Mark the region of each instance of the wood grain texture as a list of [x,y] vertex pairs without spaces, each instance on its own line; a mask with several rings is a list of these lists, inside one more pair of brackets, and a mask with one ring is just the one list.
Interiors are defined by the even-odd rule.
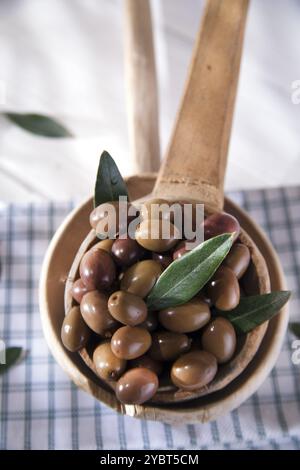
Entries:
[[[79,245],[89,232],[88,215],[92,208],[92,200],[89,199],[70,214],[56,233],[50,245],[43,264],[39,291],[41,316],[44,334],[50,349],[56,360],[75,383],[81,388],[116,411],[139,418],[157,420],[175,424],[202,422],[214,420],[237,407],[254,393],[266,378],[277,360],[287,327],[288,319],[288,307],[284,306],[279,315],[275,317],[269,322],[267,330],[260,347],[248,367],[233,381],[221,390],[213,394],[180,404],[155,406],[155,404],[146,404],[142,406],[128,406],[119,404],[114,396],[85,364],[78,354],[69,353],[62,345],[60,337],[61,326],[64,316],[64,295],[65,285],[71,265],[78,250]],[[280,290],[286,288],[284,277],[277,255],[269,241],[261,230],[250,218],[245,212],[229,200],[225,198],[225,210],[231,213],[239,219],[242,226],[253,239],[266,260],[270,274],[272,290]],[[149,192],[151,178],[148,174],[144,182],[143,175],[130,178],[129,191],[140,197]],[[152,187],[155,181],[155,175],[152,175]]]
[[183,98],[169,147],[155,187],[154,193],[163,197],[173,197],[179,194],[184,198],[199,199],[218,210],[222,208],[224,196],[223,190],[228,148],[239,70],[244,31],[248,4],[248,0],[208,0],[195,46],[192,60]]
[[132,156],[134,163],[134,168],[136,173],[140,172],[157,171],[159,167],[160,161],[159,126],[158,103],[158,96],[153,38],[150,5],[148,0],[125,0],[125,64],[127,92],[127,101],[128,121]]
[[[151,403],[158,404],[166,404],[179,403],[191,400],[208,395],[214,392],[221,390],[239,376],[252,360],[256,353],[261,343],[267,328],[268,322],[265,322],[246,335],[240,335],[236,352],[233,358],[219,369],[213,381],[203,388],[190,392],[179,390],[175,386],[160,387],[155,396],[151,399]],[[246,274],[243,279],[245,280],[243,286],[245,293],[249,295],[262,294],[270,292],[270,283],[268,271],[265,261],[257,247],[247,233],[242,230],[240,236],[241,241],[249,248],[251,255],[251,262]],[[93,245],[99,241],[96,236],[95,231],[92,229],[80,245],[73,262],[67,278],[65,290],[65,315],[76,303],[72,296],[71,290],[74,282],[79,278],[79,267],[82,257]],[[87,348],[83,348],[79,353],[88,367],[97,375],[96,369],[92,359],[94,350],[101,340],[101,337],[94,344],[90,344]],[[141,196],[143,192],[144,186],[140,186],[142,180],[136,180],[135,185],[140,191],[139,195]]]

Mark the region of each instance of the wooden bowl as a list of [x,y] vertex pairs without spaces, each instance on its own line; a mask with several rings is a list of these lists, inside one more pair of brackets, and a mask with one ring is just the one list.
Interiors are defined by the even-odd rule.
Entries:
[[[91,199],[73,212],[60,227],[48,249],[43,266],[40,288],[40,304],[43,329],[49,346],[55,358],[77,385],[117,411],[133,416],[170,422],[202,422],[212,420],[238,406],[257,389],[275,364],[282,343],[288,320],[287,307],[283,308],[279,315],[266,324],[247,335],[244,346],[232,362],[230,369],[219,375],[208,395],[182,403],[162,404],[151,403],[140,406],[124,405],[118,403],[114,395],[81,359],[78,354],[72,354],[65,350],[60,340],[60,332],[64,314],[64,291],[69,272],[80,244],[89,232],[88,215],[91,209]],[[251,237],[265,257],[271,276],[271,288],[275,290],[284,289],[285,285],[281,268],[274,250],[262,232],[240,208],[227,199],[224,208],[239,219],[243,228]],[[142,196],[141,191],[145,194],[150,193],[155,180],[155,175],[145,175],[128,178],[127,182],[132,200]],[[244,352],[247,341],[254,341],[256,355],[253,359]],[[179,400],[191,398],[188,396],[178,396]],[[266,284],[259,289],[269,289]],[[85,355],[85,360],[88,361],[89,355]],[[169,395],[165,398],[169,403]],[[208,392],[204,390],[200,394]]]

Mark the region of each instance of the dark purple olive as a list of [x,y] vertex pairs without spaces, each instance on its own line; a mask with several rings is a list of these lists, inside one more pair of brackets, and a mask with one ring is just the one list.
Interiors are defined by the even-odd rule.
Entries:
[[83,282],[82,279],[79,278],[74,282],[71,290],[72,296],[76,301],[80,304],[81,301],[83,296],[89,291]]
[[146,368],[152,371],[159,376],[162,373],[163,369],[163,363],[159,361],[153,360],[148,354],[141,356],[129,362],[129,367],[133,368],[140,367]]
[[139,326],[146,329],[147,331],[152,332],[156,330],[158,323],[158,316],[157,312],[151,311],[149,312],[148,312],[147,316],[144,322],[142,322]]
[[116,269],[115,264],[111,256],[105,251],[101,249],[92,249],[87,252],[83,257],[80,264],[80,276],[83,282],[88,290],[102,289],[106,290],[111,286],[114,281],[116,277]]
[[167,331],[155,331],[152,336],[152,344],[149,353],[150,357],[155,360],[162,361],[168,361],[176,359],[179,355],[189,350],[191,345],[191,339],[185,334],[176,333]]
[[99,238],[106,238],[107,234],[109,238],[113,238],[119,233],[126,233],[129,224],[136,216],[132,211],[132,204],[124,202],[120,207],[119,201],[113,201],[101,204],[92,211],[90,215],[90,223],[92,228],[96,229],[96,232],[99,236]]
[[204,239],[206,240],[225,233],[235,233],[234,241],[237,239],[240,233],[240,225],[237,219],[231,215],[224,212],[219,212],[221,213],[216,213],[206,218],[204,222]]
[[172,262],[173,260],[171,256],[167,254],[159,253],[152,252],[152,259],[160,263],[164,271]]
[[118,265],[124,267],[128,267],[135,263],[139,260],[145,256],[145,250],[134,240],[130,238],[124,239],[116,239],[112,246],[112,254],[114,259]]

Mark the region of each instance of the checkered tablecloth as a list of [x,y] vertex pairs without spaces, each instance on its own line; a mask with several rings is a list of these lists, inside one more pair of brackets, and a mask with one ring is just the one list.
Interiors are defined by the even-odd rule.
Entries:
[[[38,284],[42,260],[49,241],[57,227],[73,206],[69,203],[0,206],[1,220],[0,226],[2,274],[0,288],[1,315],[0,320],[0,338],[5,341],[7,346],[22,345],[28,352],[26,359],[0,378],[0,449],[246,449],[300,449],[300,365],[296,366],[291,362],[293,335],[288,334],[277,365],[259,390],[238,409],[214,422],[206,424],[173,426],[157,422],[147,422],[121,416],[75,387],[54,360],[49,352],[42,333],[38,303]],[[286,274],[288,285],[293,292],[290,308],[292,319],[300,321],[300,188],[295,188],[235,193],[230,196],[247,209],[257,222],[263,226],[271,238],[279,254]]]

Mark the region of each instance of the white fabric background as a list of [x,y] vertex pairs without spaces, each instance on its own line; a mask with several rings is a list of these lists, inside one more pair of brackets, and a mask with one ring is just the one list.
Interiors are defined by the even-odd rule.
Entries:
[[[132,172],[127,132],[123,68],[122,31],[122,0],[5,0],[0,2],[0,89],[3,109],[48,113],[60,117],[79,137],[74,140],[52,140],[32,136],[7,123],[4,118],[0,118],[0,199],[8,201],[23,201],[49,198],[62,199],[76,196],[80,198],[91,192],[99,154],[104,147],[112,153],[124,174]],[[274,186],[300,183],[300,106],[291,102],[291,83],[300,78],[299,49],[300,2],[296,0],[252,0],[249,13],[240,83],[230,153],[229,165],[226,184],[228,189]],[[188,63],[203,4],[202,0],[152,0],[160,89],[162,145],[165,149],[182,89]],[[4,102],[3,87],[6,92]]]

